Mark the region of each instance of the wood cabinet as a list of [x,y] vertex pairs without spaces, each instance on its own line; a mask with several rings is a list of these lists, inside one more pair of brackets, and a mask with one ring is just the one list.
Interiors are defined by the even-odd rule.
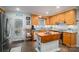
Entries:
[[64,13],[61,13],[57,15],[57,19],[58,23],[64,22],[65,18],[65,17]]
[[72,33],[71,36],[71,42],[70,40],[71,43],[71,47],[76,47],[76,33]]
[[32,15],[32,25],[39,25],[39,17],[35,15]]
[[[39,18],[40,20],[39,16],[35,15],[32,15],[32,25],[39,25],[39,21],[40,23]],[[43,19],[45,19],[45,25],[50,25],[50,21],[48,16],[44,17],[46,16],[42,16]]]
[[64,32],[63,35],[63,43],[68,46],[70,47],[70,33]]
[[71,47],[76,47],[76,33],[74,33],[64,32],[63,35],[63,42],[66,46]]
[[59,23],[64,22],[64,14],[62,13],[60,14],[56,14],[58,15],[52,16],[50,18],[50,25],[55,25]]
[[45,20],[45,25],[50,25],[50,21],[49,17],[46,17]]
[[50,25],[53,25],[53,16],[51,16],[49,17],[50,23]]
[[[62,22],[68,25],[72,25],[76,24],[76,10],[74,9],[72,10],[71,10],[61,13],[51,16],[45,16],[47,17],[42,16],[45,18],[45,25],[55,25]],[[39,23],[39,17],[35,15],[32,15],[32,25],[38,25]]]
[[57,17],[55,16],[51,16],[50,19],[50,25],[55,25],[57,22]]
[[75,10],[72,10],[65,12],[65,23],[69,25],[72,25],[76,23],[76,11]]
[[49,20],[50,18],[50,25],[56,25],[57,23],[61,23],[62,22],[68,25],[72,25],[76,24],[76,10],[70,10],[62,13],[56,14],[58,15],[50,16]]

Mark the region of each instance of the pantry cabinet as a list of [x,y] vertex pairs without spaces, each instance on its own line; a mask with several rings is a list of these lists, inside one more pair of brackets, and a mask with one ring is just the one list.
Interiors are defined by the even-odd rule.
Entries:
[[64,44],[69,47],[76,47],[76,33],[64,32],[63,35],[63,44]]

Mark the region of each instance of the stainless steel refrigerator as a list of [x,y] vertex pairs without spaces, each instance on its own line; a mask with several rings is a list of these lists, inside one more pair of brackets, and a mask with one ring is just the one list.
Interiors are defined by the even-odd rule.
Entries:
[[4,13],[0,13],[0,52],[6,52],[7,50],[8,48],[9,50],[9,43],[7,37],[7,20],[5,18],[5,14]]

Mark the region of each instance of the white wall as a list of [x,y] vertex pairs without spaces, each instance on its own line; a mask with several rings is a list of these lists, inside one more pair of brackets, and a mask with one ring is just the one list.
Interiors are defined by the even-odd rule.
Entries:
[[[9,34],[10,42],[13,41],[21,40],[25,40],[25,30],[27,26],[28,26],[29,29],[30,25],[26,25],[26,17],[31,17],[30,14],[26,14],[21,12],[7,12],[6,14],[6,18],[10,19],[9,20],[8,25],[8,30]],[[22,19],[23,22],[22,31],[21,35],[17,36],[15,34],[15,20],[17,19]]]

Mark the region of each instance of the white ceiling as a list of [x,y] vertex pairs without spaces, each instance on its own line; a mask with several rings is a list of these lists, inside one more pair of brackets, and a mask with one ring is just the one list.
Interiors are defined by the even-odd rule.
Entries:
[[[6,9],[6,11],[11,12],[15,12],[16,10],[16,8],[20,8],[20,12],[28,13],[31,14],[35,14],[45,16],[52,15],[56,13],[61,12],[61,11],[73,8],[76,8],[72,6],[59,6],[61,7],[57,9],[56,6],[4,6],[2,7]],[[48,12],[48,14],[45,13]]]

